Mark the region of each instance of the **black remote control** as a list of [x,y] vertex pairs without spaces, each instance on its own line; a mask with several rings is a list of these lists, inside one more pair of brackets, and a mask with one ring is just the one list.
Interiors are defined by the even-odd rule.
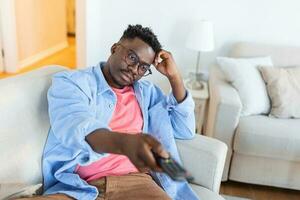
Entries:
[[169,158],[164,158],[160,156],[156,153],[152,151],[157,163],[163,170],[163,172],[164,172],[170,176],[173,180],[180,181],[185,181],[183,180],[192,181],[194,178],[186,171],[188,170],[184,169],[178,162],[176,162],[170,155]]

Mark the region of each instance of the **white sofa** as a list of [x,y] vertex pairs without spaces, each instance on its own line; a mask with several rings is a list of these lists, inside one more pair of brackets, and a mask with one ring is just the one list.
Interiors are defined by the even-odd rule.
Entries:
[[[222,72],[218,66],[214,66],[210,74],[209,84],[210,88],[210,99],[209,112],[206,135],[211,136],[225,142],[228,146],[228,150],[226,162],[222,180],[233,180],[242,182],[288,188],[300,190],[300,119],[282,119],[272,118],[265,115],[261,115],[241,117],[240,115],[242,107],[238,92],[234,89],[232,85],[225,80]],[[286,47],[247,43],[237,43],[233,47],[229,57],[253,57],[271,55],[274,66],[292,66],[296,65],[300,66],[300,47]]]
[[[48,117],[46,93],[51,82],[51,74],[66,69],[58,66],[49,66],[24,74],[0,80],[0,92],[1,90],[0,107],[1,112],[0,120],[0,200],[14,193],[20,195],[25,193],[24,189],[26,186],[32,190],[40,187],[42,182],[41,163],[41,158],[43,149],[50,125]],[[198,195],[204,200],[222,200],[223,198],[218,194],[227,150],[226,146],[224,143],[212,138],[196,135],[195,139],[186,141],[177,141],[182,159],[185,166],[194,176],[195,180],[191,185]],[[28,193],[33,192],[28,190]]]

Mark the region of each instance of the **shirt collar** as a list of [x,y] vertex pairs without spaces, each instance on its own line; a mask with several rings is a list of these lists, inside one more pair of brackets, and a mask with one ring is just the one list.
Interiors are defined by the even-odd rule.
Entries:
[[98,76],[98,93],[101,94],[108,91],[112,91],[111,87],[108,84],[105,78],[101,69],[103,66],[104,68],[105,62],[100,62],[96,67],[95,71],[98,73],[96,73]]

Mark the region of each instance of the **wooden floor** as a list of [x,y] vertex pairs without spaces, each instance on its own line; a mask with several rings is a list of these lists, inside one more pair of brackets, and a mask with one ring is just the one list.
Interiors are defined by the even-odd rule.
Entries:
[[220,193],[223,194],[240,197],[248,198],[252,200],[300,200],[300,191],[285,189],[277,188],[273,187],[263,186],[251,184],[240,183],[238,182],[228,181],[221,184]]
[[66,48],[60,51],[29,66],[25,67],[18,72],[19,73],[10,74],[4,73],[0,73],[0,78],[4,78],[16,75],[17,74],[18,74],[30,71],[47,65],[52,65],[52,64],[56,65],[60,65],[65,66],[72,69],[75,68],[76,64],[76,49],[75,38],[73,37],[68,37],[68,42],[69,46]]

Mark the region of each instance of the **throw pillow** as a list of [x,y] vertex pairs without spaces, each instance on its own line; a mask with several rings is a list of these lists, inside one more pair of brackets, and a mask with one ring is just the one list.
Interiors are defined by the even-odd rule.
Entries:
[[217,61],[221,69],[224,73],[225,77],[237,90],[239,94],[243,107],[241,112],[241,116],[244,116],[260,114],[268,114],[271,108],[269,99],[264,81],[258,69],[258,66],[262,66],[273,67],[271,57],[267,56],[268,57],[243,58],[238,58],[218,57]]
[[265,81],[267,86],[267,90],[271,100],[272,106],[270,114],[272,116],[280,118],[300,118],[300,67],[269,68],[261,67],[260,66],[260,70]]

